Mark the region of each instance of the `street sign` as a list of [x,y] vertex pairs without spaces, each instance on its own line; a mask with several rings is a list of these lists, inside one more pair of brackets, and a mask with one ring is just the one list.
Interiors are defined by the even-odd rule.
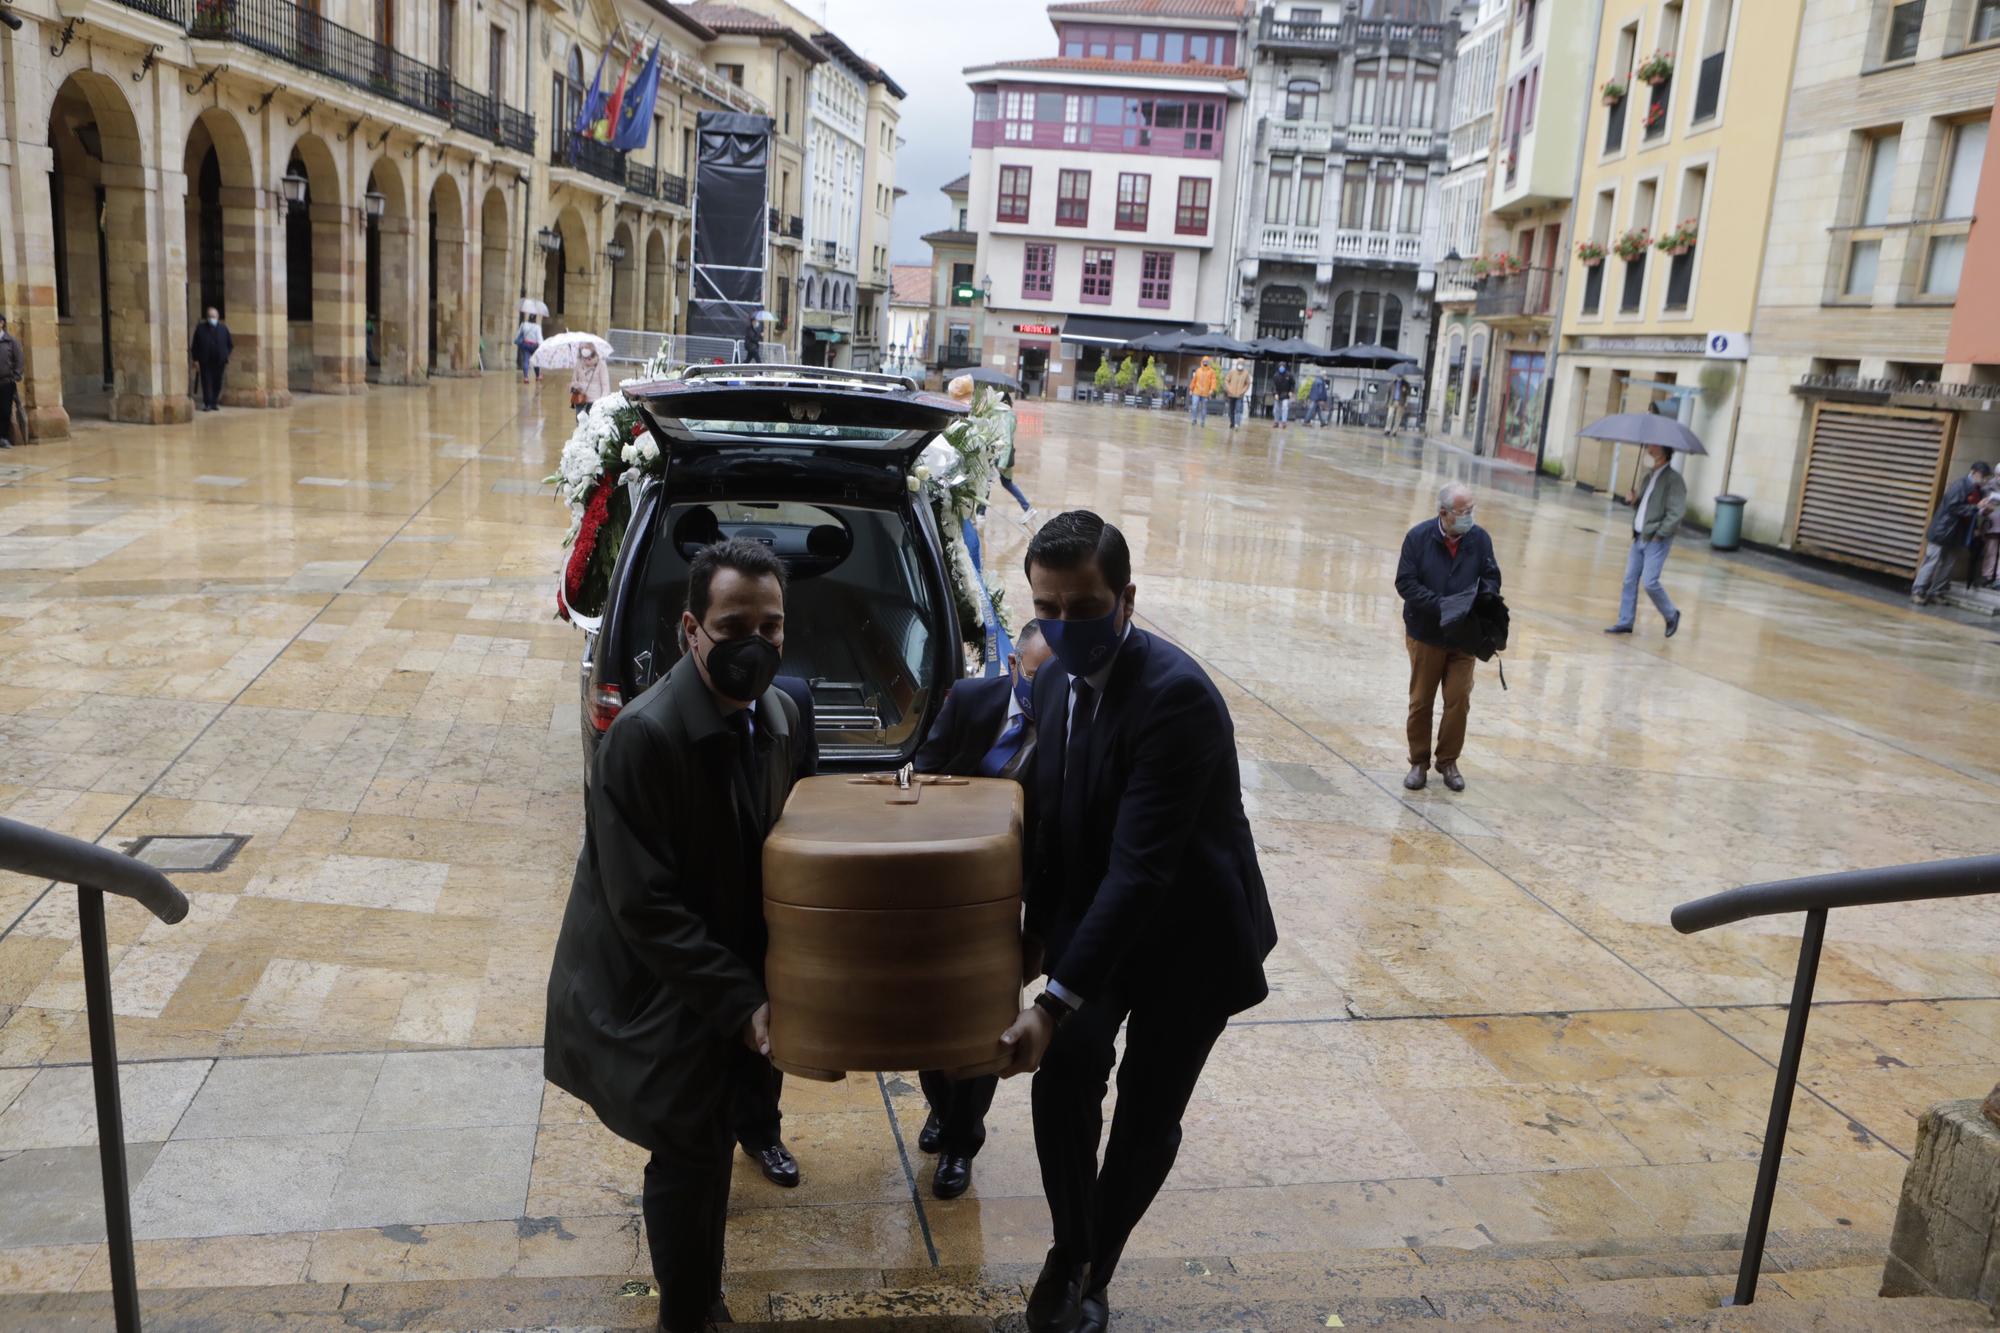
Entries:
[[952,288],[953,301],[966,304],[973,302],[978,294],[978,289],[972,284],[968,282],[957,284]]
[[1750,354],[1748,334],[1741,332],[1712,332],[1707,335],[1704,354],[1710,359],[1747,360]]

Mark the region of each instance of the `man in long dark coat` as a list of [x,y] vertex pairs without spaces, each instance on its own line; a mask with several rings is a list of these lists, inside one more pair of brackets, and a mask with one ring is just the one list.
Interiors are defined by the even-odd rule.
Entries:
[[793,785],[799,718],[793,699],[773,685],[783,645],[785,567],[767,547],[740,538],[703,548],[692,563],[682,629],[689,649],[663,678],[620,712],[599,749],[586,807],[586,830],[549,980],[545,1049],[545,1076],[592,1107],[610,1130],[651,1150],[641,1204],[660,1296],[660,1326],[669,1333],[690,1333],[726,1316],[720,1285],[737,1098],[769,1077],[769,1009],[761,975],[766,935],[761,906],[761,848]]
[[191,339],[190,358],[197,368],[201,398],[201,410],[218,411],[223,373],[233,351],[233,339],[226,325],[221,321],[217,307],[206,308],[204,321],[197,326]]

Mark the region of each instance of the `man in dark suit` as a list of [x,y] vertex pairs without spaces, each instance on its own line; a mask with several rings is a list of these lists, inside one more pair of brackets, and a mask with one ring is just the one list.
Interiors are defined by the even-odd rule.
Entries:
[[[796,1188],[802,1180],[798,1161],[782,1139],[780,1105],[784,1076],[773,1064],[739,1086],[735,1118],[735,1134],[744,1154],[757,1162],[760,1172],[769,1182],[782,1188]],[[816,775],[818,756],[815,715],[809,680],[797,676],[779,675],[772,684],[791,698],[798,707],[799,722],[793,736],[794,782]]]
[[203,322],[196,327],[191,339],[190,360],[197,367],[202,411],[219,411],[219,399],[224,371],[233,351],[233,339],[215,307],[207,307]]
[[589,1105],[609,1130],[650,1150],[641,1197],[645,1231],[660,1292],[660,1327],[670,1333],[693,1333],[729,1316],[720,1294],[736,1091],[769,1066],[769,1005],[763,982],[762,846],[792,787],[798,715],[791,697],[773,685],[783,645],[785,566],[768,548],[742,538],[704,548],[692,562],[683,628],[690,646],[669,672],[619,713],[598,750],[587,800],[584,839],[555,951],[547,992],[545,1077]]
[[[1024,624],[1004,676],[963,680],[954,685],[915,760],[917,772],[1009,778],[1024,782],[1031,771],[1036,747],[1033,704],[1034,680],[1051,654],[1035,621]],[[930,1110],[918,1141],[922,1152],[939,1154],[932,1183],[935,1198],[959,1198],[971,1184],[971,1163],[986,1139],[984,1119],[997,1088],[997,1075],[955,1081],[939,1070],[922,1071],[920,1079]]]
[[[1268,995],[1262,964],[1277,938],[1243,805],[1232,724],[1225,703],[1205,673],[1180,649],[1135,627],[1129,551],[1119,530],[1084,510],[1050,519],[1031,540],[1024,564],[1039,624],[1060,668],[1040,672],[1033,697],[1038,738],[1032,790],[1025,932],[1031,973],[1048,972],[1049,984],[1001,1038],[1013,1053],[1006,1076],[1037,1070],[1032,1089],[1034,1131],[1055,1240],[1027,1306],[1029,1329],[1102,1333],[1110,1321],[1107,1289],[1127,1239],[1168,1177],[1181,1141],[1181,1118],[1210,1051],[1230,1018]],[[1097,1163],[1103,1103],[1120,1025],[1127,1026],[1117,1102],[1101,1172]]]

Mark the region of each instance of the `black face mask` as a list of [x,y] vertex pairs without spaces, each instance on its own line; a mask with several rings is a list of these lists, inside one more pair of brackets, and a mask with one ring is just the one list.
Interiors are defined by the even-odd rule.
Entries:
[[718,691],[728,698],[741,703],[754,703],[769,689],[778,672],[781,659],[780,650],[760,635],[753,633],[737,638],[718,640],[709,635],[711,647],[705,660],[709,680]]

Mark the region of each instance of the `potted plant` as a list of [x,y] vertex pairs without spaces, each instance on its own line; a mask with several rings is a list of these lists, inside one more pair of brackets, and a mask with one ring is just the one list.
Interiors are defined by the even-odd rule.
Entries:
[[1494,261],[1483,253],[1474,256],[1467,262],[1466,271],[1471,280],[1475,283],[1483,282],[1493,271]]
[[1664,84],[1671,79],[1674,69],[1674,56],[1667,50],[1656,50],[1641,63],[1636,72],[1638,77],[1646,83],[1656,86]]
[[1118,394],[1128,396],[1137,374],[1137,369],[1132,355],[1128,353],[1123,359],[1113,377],[1113,384]]
[[1606,255],[1606,250],[1603,244],[1595,241],[1584,241],[1575,248],[1578,258],[1587,267],[1597,267],[1603,263]]
[[1509,252],[1504,252],[1494,258],[1494,271],[1500,276],[1514,276],[1523,272],[1526,266],[1524,258]]
[[1621,234],[1614,243],[1614,250],[1623,261],[1629,264],[1642,259],[1651,242],[1651,237],[1646,228],[1632,228]]
[[1655,243],[1658,249],[1673,256],[1685,255],[1693,249],[1698,237],[1697,219],[1689,218],[1683,220],[1659,238]]
[[1628,94],[1628,84],[1624,80],[1613,78],[1605,82],[1601,87],[1602,100],[1606,106],[1614,106],[1625,99]]
[[1105,391],[1112,387],[1114,374],[1113,368],[1109,357],[1102,357],[1093,376],[1095,400],[1101,402]]
[[1142,403],[1151,407],[1155,395],[1164,390],[1164,382],[1154,357],[1149,356],[1144,368],[1137,377],[1136,384],[1142,396]]
[[1658,128],[1665,121],[1666,107],[1664,103],[1654,103],[1648,107],[1644,120],[1644,126],[1649,132]]

